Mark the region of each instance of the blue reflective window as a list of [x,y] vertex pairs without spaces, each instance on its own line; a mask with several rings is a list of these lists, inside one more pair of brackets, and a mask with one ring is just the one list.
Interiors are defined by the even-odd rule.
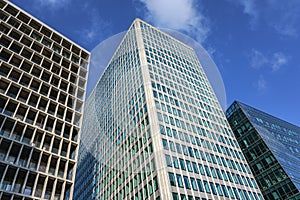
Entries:
[[191,189],[191,188],[189,180],[187,176],[183,176],[185,186],[187,189]]
[[183,183],[181,175],[177,174],[176,175],[177,183],[179,187],[183,187]]

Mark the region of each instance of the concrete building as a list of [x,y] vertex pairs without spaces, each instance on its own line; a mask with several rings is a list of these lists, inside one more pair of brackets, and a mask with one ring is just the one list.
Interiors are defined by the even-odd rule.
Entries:
[[72,199],[73,188],[74,184],[81,122],[85,93],[89,52],[68,39],[10,2],[1,0],[0,5],[0,113],[0,199]]
[[76,177],[74,197],[76,199],[180,199],[197,200],[220,199],[262,199],[259,189],[215,95],[199,61],[193,49],[185,44],[137,18],[131,26],[114,54],[94,89],[86,101],[77,173]]
[[270,115],[240,102],[235,101],[228,109],[226,114],[229,122],[243,152],[255,177],[259,187],[265,199],[270,200],[287,200],[285,199],[296,200],[300,199],[300,149],[299,145],[300,141],[300,128],[294,125]]

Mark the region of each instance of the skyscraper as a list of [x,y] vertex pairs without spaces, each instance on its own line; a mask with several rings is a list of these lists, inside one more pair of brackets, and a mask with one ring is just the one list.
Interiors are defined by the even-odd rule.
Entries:
[[253,173],[265,199],[269,200],[280,199],[285,199],[296,200],[300,199],[300,149],[299,145],[300,141],[300,128],[296,126],[251,107],[240,102],[235,101],[228,109],[226,113],[228,120]]
[[87,73],[87,65],[89,58],[89,53],[85,50],[16,6],[9,2],[1,0],[0,5],[0,85],[0,199],[68,199],[72,198],[75,175],[81,121],[85,92]]
[[197,57],[193,49],[183,43],[140,20],[136,19],[131,26],[114,54],[94,89],[86,101],[81,139],[78,169],[76,176],[74,198],[79,199],[192,199],[198,200],[213,199],[261,199],[261,195],[251,172],[234,136]]

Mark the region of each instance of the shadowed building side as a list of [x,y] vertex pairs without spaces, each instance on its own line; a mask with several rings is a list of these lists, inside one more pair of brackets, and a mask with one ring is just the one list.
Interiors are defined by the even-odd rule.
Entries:
[[0,199],[18,199],[22,200],[37,199],[53,199],[57,200],[72,199],[74,185],[82,117],[85,93],[89,57],[90,53],[40,21],[8,1],[0,0],[0,124]]
[[299,190],[300,186],[300,150],[299,146],[300,138],[300,128],[296,126],[242,103],[235,101],[228,109],[226,113],[229,122],[242,150],[248,162],[265,199],[269,200],[278,199],[286,199],[295,200],[300,199],[300,194]]

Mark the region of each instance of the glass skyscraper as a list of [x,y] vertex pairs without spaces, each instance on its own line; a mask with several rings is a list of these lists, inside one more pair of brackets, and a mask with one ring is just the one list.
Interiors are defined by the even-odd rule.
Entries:
[[283,200],[289,199],[292,200],[296,200],[300,199],[300,145],[300,127],[291,124],[261,111],[239,102],[235,101],[228,109],[226,115],[234,133],[255,177],[265,199],[270,200],[278,199]]
[[234,136],[198,59],[193,49],[181,42],[140,20],[136,19],[131,26],[117,49],[95,87],[87,99],[84,113],[79,158],[75,184],[74,199],[171,199],[177,200],[236,199],[263,199],[249,167]]
[[88,52],[13,4],[7,1],[0,0],[0,124],[0,199],[4,200],[55,199],[59,200],[66,199],[72,199],[79,142],[79,138],[86,84],[87,72],[87,64],[90,56]]

